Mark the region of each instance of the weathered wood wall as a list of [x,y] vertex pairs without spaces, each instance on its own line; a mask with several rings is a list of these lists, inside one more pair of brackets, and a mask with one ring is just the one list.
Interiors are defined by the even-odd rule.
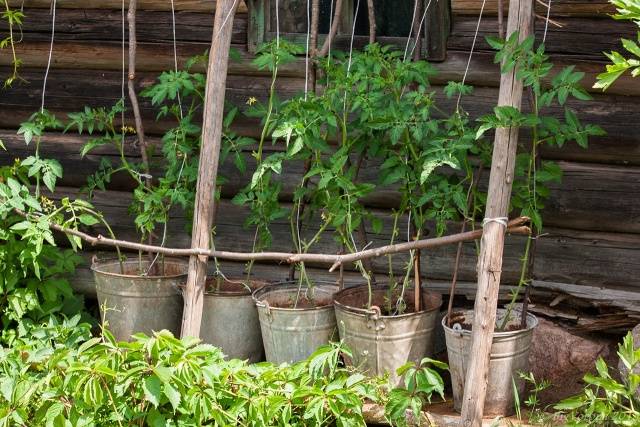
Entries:
[[[544,158],[558,160],[565,174],[562,184],[554,187],[544,215],[548,234],[539,243],[535,275],[538,280],[640,292],[640,81],[624,78],[605,94],[594,92],[595,101],[579,106],[582,120],[602,126],[609,135],[594,140],[587,151],[571,145],[561,150],[545,149]],[[122,59],[120,1],[60,0],[58,11],[52,69],[48,81],[46,107],[61,116],[85,106],[111,106],[120,96]],[[612,11],[607,1],[555,0],[550,16],[563,27],[549,26],[547,48],[558,65],[574,64],[587,74],[586,83],[589,87],[604,66],[602,51],[618,48],[619,36],[634,37],[636,29],[631,25],[614,21],[605,14]],[[17,54],[23,61],[22,75],[29,83],[0,91],[0,136],[9,150],[0,154],[3,165],[31,152],[15,134],[18,125],[39,107],[51,27],[48,0],[26,0],[24,33]],[[138,83],[141,88],[151,85],[159,71],[173,68],[171,15],[169,1],[140,1],[138,19]],[[477,86],[474,95],[465,98],[463,107],[475,116],[490,111],[497,101],[499,73],[489,48],[481,37],[497,32],[496,1],[489,1],[467,82]],[[90,173],[94,172],[102,156],[116,156],[110,148],[102,148],[82,160],[79,154],[84,138],[76,135],[46,134],[42,155],[59,158],[65,169],[61,192],[75,195]],[[479,1],[453,0],[453,24],[446,61],[435,65],[441,72],[434,80],[436,87],[450,80],[461,80],[476,25]],[[252,68],[247,50],[247,12],[243,7],[234,23],[233,46],[241,52],[241,61],[231,63],[227,97],[240,106],[250,97],[266,98],[270,77]],[[207,48],[211,38],[214,0],[176,0],[179,63]],[[227,201],[247,181],[228,165],[221,166],[224,174],[232,179],[223,189],[224,199],[219,206],[217,248],[249,251],[253,234],[241,228],[246,212]],[[95,202],[121,238],[136,238],[133,222],[127,211],[131,183],[118,176],[107,191],[96,194]],[[427,276],[435,283],[444,283],[451,277],[454,247],[424,253]],[[282,68],[278,88],[281,97],[293,94],[304,88],[303,61]],[[515,283],[523,241],[516,238],[508,238],[504,276],[506,285]],[[154,121],[155,113],[146,100],[141,100],[146,129],[155,144],[168,124]],[[368,200],[389,225],[389,211],[396,199],[394,192],[380,192]],[[179,214],[170,231],[170,246],[187,247],[189,242],[184,216]],[[466,247],[460,279],[471,283],[475,280],[475,259],[472,245]],[[285,222],[274,224],[275,249],[290,250],[289,225]],[[282,178],[285,202],[291,198],[291,177],[302,174],[302,164]],[[285,266],[258,266],[258,270],[271,279],[286,276]],[[254,137],[259,127],[249,119],[241,119],[236,126],[240,132]],[[5,49],[0,54],[0,76],[9,73],[10,56]],[[77,285],[89,289],[92,281],[85,268],[78,274]],[[374,246],[387,243],[389,233],[370,236]],[[337,250],[329,240],[319,246],[328,251]],[[379,272],[387,270],[382,259],[374,264]],[[536,25],[539,38],[545,23],[538,19]],[[131,158],[138,156],[135,147],[127,147]],[[229,265],[229,271],[236,274],[242,266]],[[547,11],[538,3],[538,14],[543,17]]]

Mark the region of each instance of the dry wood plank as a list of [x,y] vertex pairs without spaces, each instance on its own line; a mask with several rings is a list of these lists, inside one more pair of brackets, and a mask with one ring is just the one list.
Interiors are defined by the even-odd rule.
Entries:
[[[121,9],[121,0],[58,0],[57,7],[63,9]],[[211,12],[215,10],[216,0],[174,0],[174,6],[176,11]],[[49,9],[51,6],[51,0],[9,0],[10,7],[21,7],[24,3],[24,7],[31,8],[40,8]],[[171,3],[167,1],[149,0],[141,0],[139,7],[142,10],[152,10],[171,11]],[[244,0],[240,0],[238,8],[238,12],[246,12],[247,10]]]
[[[101,43],[107,41],[120,41],[122,37],[121,28],[121,10],[99,9],[82,10],[78,9],[60,9],[56,15],[56,42],[65,41],[90,41],[96,43]],[[213,10],[208,13],[181,12],[176,12],[176,37],[178,42],[199,42],[208,45],[212,33],[213,17]],[[168,12],[139,10],[137,14],[140,18],[137,30],[139,42],[166,43],[172,43],[173,37],[172,15]],[[22,43],[45,41],[50,40],[51,32],[51,17],[48,9],[25,9],[25,23],[22,29]],[[232,43],[239,45],[246,44],[247,20],[247,14],[238,14],[234,24]],[[3,19],[0,23],[0,32],[4,32],[7,28],[7,24]],[[124,35],[128,38],[128,28]]]
[[640,313],[640,293],[636,292],[630,292],[627,290],[602,287],[590,286],[582,284],[576,284],[537,280],[533,280],[533,292],[551,292],[561,294],[565,294],[584,301],[588,304],[598,307],[603,306],[615,307],[633,312]]
[[[586,16],[601,15],[616,11],[607,0],[552,0],[552,16]],[[454,14],[465,15],[478,15],[482,2],[477,0],[451,0]],[[496,15],[498,8],[498,0],[488,0],[485,7],[485,12],[489,15]],[[535,9],[536,13],[541,14],[546,14],[546,7],[538,2],[536,2]],[[509,0],[505,0],[505,14],[509,4]]]
[[[495,327],[497,303],[502,270],[505,234],[504,226],[499,223],[499,218],[506,217],[509,210],[514,173],[519,131],[517,127],[496,129],[485,215],[485,218],[492,220],[483,225],[484,230],[482,239],[478,265],[478,286],[471,340],[471,356],[465,379],[461,426],[470,427],[481,427],[483,416],[493,332]],[[518,31],[520,42],[531,34],[533,19],[533,0],[511,0],[509,8],[509,18],[507,26],[506,39]],[[517,69],[501,75],[498,105],[521,109],[523,94],[523,82],[517,77]]]

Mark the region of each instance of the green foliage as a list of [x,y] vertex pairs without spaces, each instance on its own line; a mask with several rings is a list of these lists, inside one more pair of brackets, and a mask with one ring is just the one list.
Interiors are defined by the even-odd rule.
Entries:
[[[500,328],[504,329],[509,321],[512,310],[523,288],[529,284],[532,276],[528,270],[532,239],[541,233],[543,225],[541,212],[544,207],[544,201],[550,194],[549,184],[561,182],[562,170],[555,162],[539,160],[539,151],[542,144],[560,148],[569,142],[574,141],[583,148],[587,147],[589,137],[603,135],[604,131],[600,127],[589,124],[585,125],[580,122],[575,111],[567,105],[568,99],[573,98],[579,101],[586,101],[592,99],[580,84],[585,73],[575,71],[573,66],[566,67],[554,75],[549,86],[543,85],[543,80],[551,75],[553,67],[545,53],[544,44],[534,48],[534,39],[531,35],[520,43],[517,31],[507,40],[488,38],[490,45],[499,50],[494,61],[499,62],[503,73],[515,70],[517,77],[523,80],[525,88],[529,88],[532,98],[531,112],[526,113],[509,106],[496,107],[493,114],[480,118],[480,125],[476,137],[481,136],[490,129],[517,127],[531,131],[531,142],[529,147],[517,156],[512,194],[511,207],[519,210],[521,215],[531,217],[533,235],[528,237],[522,262],[521,275],[517,289],[512,293],[512,298]],[[564,120],[560,120],[551,115],[545,115],[545,109],[555,106],[564,109]]]
[[[605,54],[611,63],[606,66],[606,71],[597,76],[597,81],[594,85],[594,88],[608,89],[616,80],[629,70],[633,78],[640,75],[640,47],[636,41],[627,39],[621,39],[622,45],[626,53],[632,55],[630,59],[616,51]],[[640,1],[636,0],[609,0],[617,9],[617,14],[613,15],[614,19],[621,20],[630,20],[640,27]],[[638,34],[638,42],[640,42],[640,31]]]
[[[83,111],[69,114],[69,121],[65,131],[75,129],[80,133],[86,132],[91,136],[80,152],[84,157],[102,145],[112,145],[119,154],[119,164],[115,165],[108,159],[102,157],[98,170],[88,180],[85,189],[91,197],[96,189],[105,190],[113,175],[120,172],[126,172],[137,186],[133,191],[134,199],[131,209],[135,216],[135,224],[144,238],[155,231],[158,224],[166,224],[169,219],[169,212],[173,206],[180,206],[190,216],[193,211],[198,171],[198,163],[202,129],[195,117],[202,112],[206,79],[202,73],[193,73],[188,69],[161,73],[156,84],[142,92],[142,96],[150,98],[153,105],[158,108],[158,119],[168,117],[176,120],[176,126],[170,129],[163,135],[161,148],[163,163],[149,165],[154,169],[160,169],[162,173],[157,176],[147,176],[142,163],[130,161],[127,154],[128,134],[135,134],[135,129],[128,126],[117,127],[116,123],[125,113],[124,101],[120,100],[110,108],[95,108],[85,107]],[[229,155],[234,156],[234,162],[241,171],[246,168],[241,151],[254,142],[250,138],[240,137],[229,128],[238,113],[237,108],[230,108],[224,121],[224,131],[220,161],[224,162]],[[188,63],[188,68],[207,59],[206,55],[192,58]],[[225,181],[224,177],[218,176],[218,185]],[[150,158],[154,151],[148,150]]]
[[385,415],[391,421],[393,425],[403,426],[407,425],[406,420],[406,414],[407,410],[411,410],[415,420],[421,420],[421,413],[423,405],[430,404],[434,394],[439,395],[444,401],[444,385],[443,380],[439,372],[435,368],[442,370],[448,370],[448,364],[427,358],[423,358],[419,365],[411,362],[401,367],[397,370],[398,375],[403,377],[404,387],[395,388],[390,391],[385,409]]
[[522,418],[522,412],[523,404],[527,411],[528,422],[533,425],[545,426],[549,426],[553,425],[553,415],[547,412],[540,407],[540,403],[539,394],[545,390],[551,387],[551,383],[547,380],[537,381],[533,373],[518,372],[519,378],[526,383],[529,390],[527,398],[522,403],[518,393],[515,378],[513,380],[513,385],[516,410],[516,415],[520,421]]
[[[460,110],[445,119],[436,106],[428,79],[435,72],[427,62],[402,61],[402,53],[374,44],[348,58],[340,53],[319,65],[323,67],[322,94],[308,93],[280,103],[275,97],[274,88],[266,105],[258,104],[251,111],[263,119],[264,130],[258,150],[254,155],[258,164],[250,184],[233,200],[237,203],[250,205],[252,213],[246,223],[258,229],[258,250],[267,247],[271,241],[269,224],[287,214],[277,202],[281,184],[272,178],[294,161],[305,165],[305,173],[296,185],[293,208],[288,212],[294,245],[300,252],[307,252],[326,230],[335,230],[334,239],[349,251],[357,250],[353,233],[365,223],[377,234],[381,231],[382,221],[365,208],[363,201],[378,185],[401,190],[402,200],[396,216],[409,213],[416,228],[422,232],[427,221],[435,221],[438,234],[444,234],[447,222],[467,215],[467,188],[471,166],[467,160],[468,152],[480,153],[482,144],[475,141],[473,132],[468,129],[468,116]],[[279,58],[292,58],[297,51],[292,45],[272,43],[261,48],[256,64],[277,74]],[[319,231],[308,239],[297,234],[301,223],[319,223]],[[367,181],[360,170],[369,162],[381,164],[378,176]],[[278,148],[273,155],[262,156],[263,141],[269,136]],[[470,87],[452,83],[447,90],[447,94],[469,93]],[[464,177],[460,178],[449,170],[462,169]],[[367,281],[369,275],[359,263],[360,270]]]
[[119,426],[129,425],[160,426],[241,425],[252,426],[364,426],[361,410],[364,399],[376,401],[379,382],[341,367],[338,362],[344,349],[340,344],[320,347],[308,360],[292,365],[275,366],[267,363],[250,365],[238,360],[225,361],[219,349],[192,339],[179,340],[166,331],[159,332],[150,337],[139,334],[129,343],[115,341],[106,329],[100,338],[91,338],[87,325],[80,324],[77,317],[61,323],[52,320],[17,340],[11,348],[0,349],[0,426],[26,425],[33,426]]
[[10,8],[9,4],[9,0],[3,0],[4,6],[4,10],[0,15],[0,19],[7,21],[8,30],[8,34],[4,35],[0,35],[0,50],[10,49],[12,57],[11,64],[12,68],[11,75],[4,80],[4,88],[11,86],[16,81],[24,80],[19,76],[19,70],[23,62],[16,56],[16,44],[20,42],[16,38],[16,32],[21,32],[21,30],[25,16],[22,10],[15,10]]
[[640,386],[640,376],[637,372],[640,365],[640,349],[634,347],[633,337],[630,332],[619,346],[618,353],[620,359],[626,368],[627,375],[623,375],[622,381],[618,380],[618,376],[610,373],[605,361],[601,357],[596,363],[596,374],[585,374],[584,381],[587,385],[582,393],[564,400],[553,408],[562,412],[567,418],[566,425],[578,427],[613,426],[635,426],[640,425],[640,400],[637,393]]
[[[253,65],[260,70],[269,70],[272,74],[269,96],[266,104],[259,103],[254,97],[247,102],[251,105],[247,115],[261,118],[262,130],[257,149],[251,153],[257,164],[250,182],[234,197],[233,203],[240,205],[247,205],[250,209],[250,213],[245,222],[245,226],[255,228],[256,232],[253,247],[254,252],[268,248],[272,244],[271,223],[286,216],[287,212],[280,204],[278,200],[282,185],[274,179],[274,175],[281,174],[284,161],[299,153],[302,143],[302,139],[298,134],[293,138],[294,143],[289,147],[294,130],[286,124],[278,130],[278,111],[281,106],[276,93],[275,86],[280,66],[285,65],[293,61],[296,55],[305,52],[300,46],[283,40],[274,40],[259,47]],[[274,145],[279,138],[284,138],[286,153],[276,152],[270,155],[265,155],[265,145],[270,134]],[[249,274],[251,269],[251,264],[249,264]],[[289,101],[294,104],[296,100]]]
[[[32,116],[30,120],[22,124],[18,133],[23,135],[26,145],[35,142],[34,154],[21,161],[17,158],[13,165],[0,167],[0,325],[1,334],[0,341],[9,342],[30,324],[57,313],[77,313],[82,311],[82,300],[75,296],[67,279],[82,259],[71,250],[62,250],[57,247],[51,228],[52,223],[76,230],[80,227],[96,224],[101,218],[88,203],[81,201],[72,201],[67,198],[62,199],[59,204],[40,194],[40,181],[49,191],[54,192],[57,180],[62,177],[62,170],[58,161],[40,158],[39,149],[43,133],[46,129],[57,128],[60,124],[51,113],[44,111]],[[69,236],[73,249],[81,246],[80,238]]]

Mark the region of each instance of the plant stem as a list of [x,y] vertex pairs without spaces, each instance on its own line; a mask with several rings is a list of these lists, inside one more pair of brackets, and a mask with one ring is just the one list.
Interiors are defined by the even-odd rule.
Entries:
[[527,269],[531,246],[532,240],[533,240],[531,235],[529,235],[526,242],[524,255],[522,259],[522,266],[521,273],[518,285],[516,289],[512,294],[512,298],[507,308],[505,315],[499,328],[497,329],[500,331],[504,331],[510,318],[512,312],[522,287],[526,285],[528,281],[527,278]]

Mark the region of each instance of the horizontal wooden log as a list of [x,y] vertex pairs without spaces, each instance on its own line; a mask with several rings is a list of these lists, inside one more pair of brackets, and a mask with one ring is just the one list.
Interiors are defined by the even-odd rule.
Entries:
[[[545,203],[543,218],[546,226],[597,231],[640,233],[640,167],[629,167],[559,161],[563,174],[562,183],[551,185],[551,196]],[[61,184],[76,187],[85,186],[88,176],[96,172],[103,158],[110,159],[114,164],[118,164],[118,155],[113,147],[102,147],[84,158],[80,157],[81,148],[87,137],[74,135],[47,134],[41,145],[41,155],[60,160],[65,172]],[[246,175],[240,174],[230,160],[221,166],[220,174],[229,182],[222,186],[223,196],[231,198],[249,182],[256,163],[248,151],[245,156],[248,167]],[[0,161],[10,162],[14,158],[24,158],[32,153],[32,147],[25,146],[23,139],[11,131],[0,131],[0,137],[8,148],[7,152],[0,151]],[[273,177],[284,186],[281,195],[283,201],[290,201],[297,182],[301,179],[305,169],[299,161],[285,165],[285,175]],[[393,188],[380,188],[365,200],[368,205],[376,208],[387,209],[398,207],[399,194]],[[376,183],[378,166],[371,162],[366,162],[361,173],[361,179]],[[127,175],[116,176],[109,188],[119,190],[131,190],[133,184]],[[126,152],[130,160],[139,161],[134,139],[129,139]],[[158,155],[152,162],[157,167],[162,158],[157,149]],[[160,140],[152,138],[149,143],[158,144]],[[612,210],[612,199],[616,204]]]
[[[122,41],[122,19],[120,10],[98,9],[60,9],[56,15],[55,41],[87,41],[97,43],[101,43],[105,41]],[[172,43],[173,37],[172,17],[171,12],[138,10],[137,15],[137,42],[166,43]],[[198,42],[209,45],[211,40],[213,28],[213,10],[208,13],[200,13],[180,11],[176,13],[176,39],[180,42]],[[22,28],[22,43],[50,41],[52,20],[48,9],[34,9],[30,8],[24,10],[25,16],[24,24]],[[246,43],[247,39],[247,14],[238,14],[234,20],[232,43],[239,45]],[[3,19],[0,23],[0,32],[4,33],[7,29],[7,24]],[[128,40],[128,26],[125,21],[125,40]]]
[[[539,240],[536,259],[535,278],[541,280],[635,291],[640,288],[640,238],[637,234],[594,232],[547,227],[547,234]],[[248,212],[243,208],[224,200],[218,205],[216,249],[242,252],[250,250],[253,242],[253,232],[242,227]],[[131,198],[130,193],[112,192],[98,192],[93,202],[113,226],[118,238],[135,241],[139,240],[128,209]],[[450,280],[456,247],[446,247],[423,252],[425,275],[431,279]],[[510,236],[506,242],[503,272],[503,283],[507,285],[517,283],[520,263],[524,242],[520,237]],[[186,218],[177,211],[170,226],[168,242],[173,247],[188,247],[190,242]],[[291,249],[290,225],[286,219],[274,221],[271,228],[274,237],[272,250],[287,252]],[[475,281],[476,256],[474,244],[465,244],[459,279],[463,281]],[[392,219],[388,211],[372,210],[383,222],[383,232],[379,234],[369,233],[370,247],[379,247],[389,243]],[[337,253],[338,248],[329,233],[311,249],[317,253]],[[383,258],[372,263],[377,273],[384,274],[388,272],[387,259]],[[406,256],[393,256],[394,271],[401,273],[405,265]],[[62,189],[57,197],[64,195],[77,197],[77,189]],[[316,231],[314,226],[304,230],[307,238]],[[459,225],[452,224],[450,230],[455,233]]]
[[[630,165],[640,165],[640,124],[635,118],[638,98],[605,93],[594,94],[595,100],[587,102],[569,100],[568,105],[577,110],[582,122],[602,126],[607,133],[605,137],[592,138],[588,149],[583,149],[572,143],[560,148],[543,147],[543,157],[550,159],[585,162]],[[66,117],[66,112],[82,110],[85,105],[96,107],[113,105],[119,98],[121,90],[121,74],[117,71],[102,71],[90,72],[74,69],[57,69],[50,72],[47,94],[47,108],[60,113],[59,117]],[[18,127],[31,113],[40,107],[40,94],[44,73],[39,69],[24,68],[22,74],[29,84],[16,85],[0,93],[0,126],[6,128]],[[250,79],[243,76],[231,75],[227,83],[227,100],[245,109],[248,98],[253,97],[264,101],[268,96],[270,78],[266,76],[256,76]],[[490,113],[497,103],[497,88],[476,87],[473,94],[463,97],[461,106],[473,118]],[[140,97],[141,107],[147,133],[160,134],[175,124],[172,120],[155,121],[157,111],[146,98]],[[304,80],[296,77],[283,77],[277,80],[276,91],[282,100],[302,92],[304,88]],[[257,137],[260,129],[259,123],[255,120],[240,116],[236,120],[236,128],[242,135]],[[434,86],[438,105],[445,111],[454,111],[456,101],[443,97],[440,86]],[[157,77],[157,72],[143,72],[138,75],[138,92],[153,84]],[[546,115],[554,115],[562,120],[564,113],[563,108],[551,108],[542,112]],[[0,68],[0,75],[10,72],[6,68]]]
[[[99,45],[75,42],[59,42],[54,45],[53,60],[52,65],[53,69],[86,69],[119,71],[122,67],[122,46],[118,43],[103,43]],[[158,44],[140,43],[138,47],[138,71],[162,71],[172,69],[174,65],[172,45],[166,43]],[[467,83],[472,85],[497,87],[499,80],[499,69],[493,60],[494,54],[486,52],[477,52],[472,58]],[[447,60],[433,65],[439,73],[431,80],[435,84],[445,84],[449,81],[460,81],[467,66],[469,54],[463,51],[448,51]],[[552,55],[551,59],[556,65],[556,72],[568,65],[575,65],[576,70],[585,72],[584,86],[591,92],[601,92],[592,88],[597,74],[604,70],[604,63],[574,59]],[[17,46],[17,55],[23,62],[24,67],[42,68],[46,66],[50,44],[42,41],[32,43],[22,43]],[[268,72],[258,70],[251,64],[252,56],[244,51],[242,46],[235,46],[241,49],[241,61],[231,61],[229,68],[229,75],[253,76],[268,75]],[[608,94],[640,95],[640,86],[629,76],[623,76],[608,90]],[[199,43],[180,43],[178,52],[179,67],[183,67],[188,58],[204,53],[203,46]],[[279,72],[280,77],[304,77],[304,57],[296,61],[280,67]],[[0,66],[9,66],[11,60],[10,55],[2,55],[0,59]],[[202,67],[195,67],[196,70],[202,71]]]
[[[122,70],[122,47],[120,43],[113,42],[107,43],[69,42],[61,41],[54,44],[52,60],[52,68],[69,68],[99,70]],[[174,69],[174,59],[173,48],[170,43],[139,43],[137,53],[137,70],[142,71],[162,71]],[[23,67],[45,68],[51,44],[47,42],[33,42],[31,43],[21,43],[16,46],[16,54],[22,61]],[[267,72],[258,70],[251,64],[252,56],[246,52],[244,45],[232,45],[232,48],[238,49],[241,57],[241,61],[231,61],[229,65],[229,74],[249,76],[270,74]],[[187,60],[194,56],[203,54],[206,48],[202,43],[179,43],[178,48],[178,68],[184,68]],[[289,76],[304,76],[304,57],[297,61],[279,68],[279,75],[284,77]],[[11,59],[10,55],[1,55],[0,60],[0,65],[10,65]],[[205,68],[201,65],[195,65],[194,70],[203,72]]]
[[[120,0],[61,0],[57,2],[57,7],[63,9],[121,9],[122,3]],[[216,0],[174,0],[174,8],[178,11],[205,12],[210,12],[215,10]],[[140,0],[137,6],[139,10],[159,10],[164,11],[171,10],[171,2],[167,1],[149,0]],[[9,5],[14,8],[24,6],[30,8],[41,8],[48,9],[52,6],[50,0],[9,0]],[[238,12],[246,12],[247,8],[244,0],[240,0],[241,2],[238,7]]]
[[[606,0],[552,0],[552,17],[561,16],[586,16],[601,15],[615,11],[612,5]],[[472,0],[452,0],[452,10],[454,14],[478,15],[481,9],[482,1]],[[498,8],[498,0],[487,0],[485,7],[485,13],[488,15],[496,15]],[[535,1],[535,10],[537,14],[546,15],[546,1],[542,0],[542,2]],[[504,10],[506,15],[508,10],[509,0],[504,0]]]
[[[637,26],[631,22],[617,21],[607,17],[603,18],[556,18],[561,27],[550,24],[545,44],[545,49],[547,53],[555,55],[563,55],[568,58],[603,60],[603,52],[621,49],[620,38],[635,39],[637,32]],[[472,43],[476,32],[477,22],[477,16],[458,16],[453,21],[453,27],[447,42],[448,49],[455,50],[468,50]],[[487,17],[481,21],[480,29],[475,49],[479,52],[493,50],[485,40],[485,36],[496,36],[498,25],[497,18]],[[538,21],[536,28],[536,39],[542,41],[545,28],[544,22]]]

